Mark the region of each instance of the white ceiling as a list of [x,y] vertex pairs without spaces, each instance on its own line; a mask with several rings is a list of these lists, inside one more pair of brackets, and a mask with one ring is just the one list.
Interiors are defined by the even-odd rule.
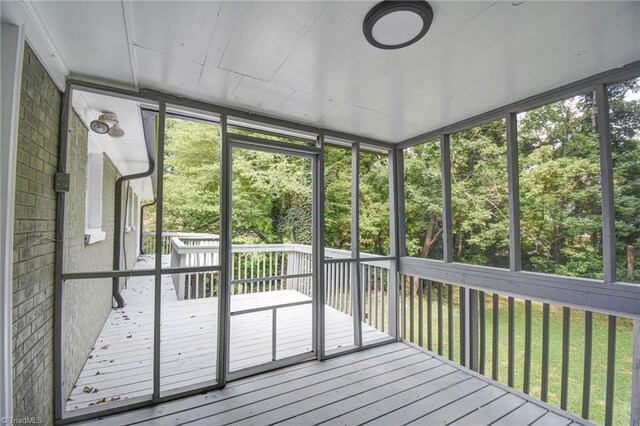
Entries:
[[128,1],[71,2],[45,1],[31,3],[60,59],[73,75],[103,79],[131,86],[144,87],[314,125],[394,142],[434,129],[538,93],[640,59],[640,2],[432,2],[434,20],[430,32],[414,46],[392,51],[375,49],[366,42],[362,33],[362,20],[375,1],[298,2]]

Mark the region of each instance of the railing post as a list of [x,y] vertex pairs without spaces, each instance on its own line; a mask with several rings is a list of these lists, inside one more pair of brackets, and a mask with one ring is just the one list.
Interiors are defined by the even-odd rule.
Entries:
[[467,293],[466,297],[467,303],[466,311],[467,319],[466,317],[467,323],[466,331],[468,336],[466,340],[467,346],[465,349],[465,353],[467,357],[467,366],[474,371],[478,371],[478,310],[478,291],[473,289],[467,288]]
[[272,361],[276,361],[277,341],[277,309],[274,307],[272,310]]
[[633,323],[633,353],[632,376],[631,408],[631,425],[640,425],[640,319],[635,319]]
[[[185,286],[186,278],[185,274],[178,274],[178,287],[177,292],[178,300],[184,300],[185,294]],[[178,263],[179,267],[183,268],[183,267],[187,266],[187,258],[185,253],[178,253]]]

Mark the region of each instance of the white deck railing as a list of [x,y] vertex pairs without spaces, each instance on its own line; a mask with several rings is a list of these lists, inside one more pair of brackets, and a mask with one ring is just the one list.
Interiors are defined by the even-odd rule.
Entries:
[[[163,232],[161,237],[162,241],[162,254],[171,254],[171,238],[176,237],[180,238],[183,237],[188,238],[190,243],[196,242],[196,243],[200,242],[219,241],[219,235],[208,233],[192,233],[170,232]],[[142,232],[142,241],[141,248],[142,254],[151,254],[155,253],[155,232]]]
[[[279,290],[294,290],[311,297],[312,291],[312,246],[297,244],[234,244],[232,248],[232,268],[231,295]],[[360,259],[365,321],[383,331],[388,323],[385,306],[388,306],[389,260],[377,260],[378,256],[361,252]],[[351,293],[351,274],[354,263],[349,250],[325,248],[325,259],[330,260],[325,266],[325,292],[327,305],[348,314],[352,314]],[[201,235],[177,234],[169,238],[170,243],[171,267],[186,267],[219,266],[219,243],[217,238],[208,238]],[[197,299],[217,296],[219,277],[217,270],[212,272],[176,274],[172,276],[178,299]]]

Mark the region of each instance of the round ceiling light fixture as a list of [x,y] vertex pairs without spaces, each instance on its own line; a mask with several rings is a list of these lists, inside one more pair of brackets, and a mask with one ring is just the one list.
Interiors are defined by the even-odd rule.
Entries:
[[379,3],[368,12],[363,23],[363,30],[365,37],[370,44],[381,49],[399,49],[410,45],[421,39],[428,31],[433,20],[433,11],[428,2],[419,0],[415,1],[408,0],[400,1],[385,0]]

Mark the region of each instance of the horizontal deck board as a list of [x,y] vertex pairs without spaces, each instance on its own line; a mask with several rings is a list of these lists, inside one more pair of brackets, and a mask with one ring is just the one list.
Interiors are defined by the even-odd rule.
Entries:
[[455,425],[462,426],[474,426],[480,424],[491,424],[498,420],[525,404],[526,401],[513,394],[507,394],[472,412],[454,423]]
[[494,426],[527,426],[533,423],[548,412],[544,407],[528,402],[510,413],[494,423]]
[[544,415],[531,424],[531,426],[566,426],[573,423],[570,419],[565,418],[557,413],[549,412]]
[[223,389],[192,397],[164,403],[142,410],[143,416],[136,412],[128,413],[118,416],[118,420],[125,424],[131,424],[142,419],[152,419],[164,415],[168,415],[207,405],[215,401],[219,401],[243,395],[251,394],[255,395],[270,387],[287,383],[296,380],[322,375],[336,369],[351,365],[356,362],[374,359],[389,354],[398,353],[406,348],[404,344],[396,343],[353,354],[347,357],[332,358],[321,363],[317,362],[308,362],[237,380],[230,383]]
[[[181,424],[221,425],[234,424],[247,426],[273,424],[296,425],[326,424],[333,425],[358,425],[362,424],[395,425],[405,424],[516,425],[570,425],[577,419],[541,402],[533,402],[461,367],[453,365],[438,357],[403,343],[393,343],[383,346],[330,359],[322,362],[312,361],[230,382],[225,388],[102,419],[97,423],[112,424],[176,425]],[[590,424],[586,421],[577,424]]]
[[[68,411],[93,405],[100,401],[119,400],[150,395],[153,388],[153,307],[152,286],[147,278],[133,277],[122,294],[129,303],[122,309],[112,311],[98,338],[67,402]],[[161,392],[215,380],[217,349],[217,298],[178,301],[169,276],[163,278],[161,329]],[[231,317],[230,368],[234,371],[272,361],[272,310]],[[312,351],[312,306],[308,305],[277,309],[276,360]],[[237,295],[231,297],[233,311],[311,300],[306,296],[294,290],[279,290],[268,292]],[[353,345],[353,317],[325,305],[326,329],[325,347],[333,349]],[[369,341],[389,338],[385,333],[367,325],[363,325],[363,337]]]
[[[184,424],[219,425],[360,425],[364,424],[393,425],[418,424],[499,425],[552,425],[589,424],[544,403],[507,388],[436,355],[407,343],[394,342],[322,361],[310,361],[229,382],[225,388],[167,402],[98,420],[97,424],[114,425],[146,424],[155,426]],[[85,407],[99,398],[148,396],[152,390],[153,358],[153,280],[132,278],[124,292],[129,305],[111,313],[79,379],[67,407]],[[215,298],[178,301],[169,277],[163,277],[162,289],[161,393],[187,386],[214,382],[217,341],[217,302]],[[271,360],[271,311],[231,317],[231,370]],[[309,351],[311,344],[311,304],[278,310],[277,347],[278,358]],[[331,349],[353,345],[353,317],[327,306],[326,311],[326,348]],[[305,300],[306,296],[290,290],[232,295],[232,311]],[[363,341],[371,341],[388,338],[386,334],[363,323]],[[83,393],[84,386],[95,387],[99,391],[94,394]]]
[[365,360],[351,365],[347,365],[328,371],[321,375],[308,376],[293,380],[283,384],[277,384],[252,395],[242,395],[219,401],[181,413],[175,416],[158,419],[154,419],[150,424],[161,426],[206,419],[206,424],[225,424],[240,421],[251,413],[261,413],[275,408],[281,404],[287,404],[347,384],[351,381],[362,379],[371,374],[378,374],[402,366],[406,358],[412,357],[414,362],[419,362],[420,354],[402,351]]

